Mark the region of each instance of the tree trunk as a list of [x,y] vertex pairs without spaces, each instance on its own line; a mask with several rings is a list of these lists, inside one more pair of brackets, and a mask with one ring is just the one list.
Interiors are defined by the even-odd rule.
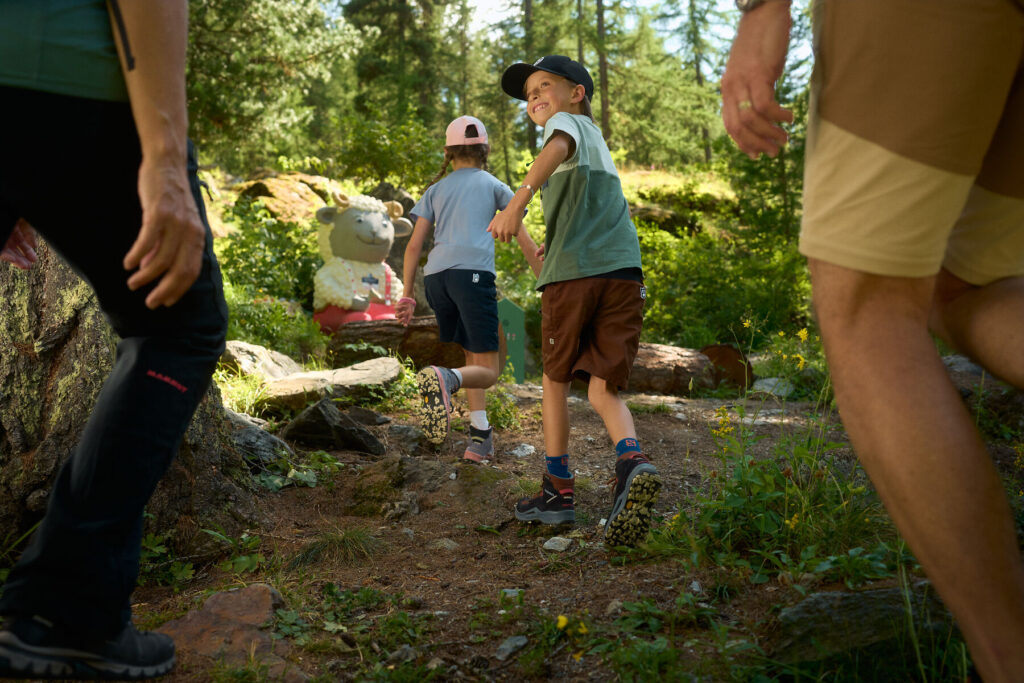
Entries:
[[601,116],[601,130],[606,141],[611,141],[610,118],[610,94],[608,84],[608,72],[607,53],[605,45],[604,6],[603,0],[597,0],[596,8],[597,39],[599,67],[599,89],[602,97]]
[[[61,463],[69,456],[90,413],[96,397],[113,364],[117,338],[102,315],[93,292],[44,242],[40,244],[39,260],[28,273],[0,264],[0,443],[0,536],[13,540],[39,520],[45,511],[48,493]],[[175,460],[147,506],[147,530],[167,536],[181,555],[202,555],[213,547],[200,529],[220,527],[232,535],[257,519],[254,495],[244,487],[249,470],[228,444],[224,414],[218,390],[213,386],[198,408]]]
[[577,32],[577,61],[582,65],[584,65],[584,50],[583,35],[584,31],[583,4],[583,0],[577,0],[577,18],[576,22]]
[[[705,80],[701,69],[704,58],[704,43],[701,34],[700,9],[697,5],[696,0],[690,0],[688,7],[689,13],[689,20],[690,42],[693,50],[695,79],[698,86],[699,92],[703,93],[705,85]],[[701,125],[701,134],[704,152],[705,162],[710,163],[712,159],[709,130],[707,125]]]
[[[524,44],[525,53],[527,56],[526,61],[532,62],[538,57],[533,54],[534,47],[533,32],[533,0],[523,0]],[[535,157],[537,153],[537,142],[532,121],[526,115],[526,124],[528,148],[532,157]]]

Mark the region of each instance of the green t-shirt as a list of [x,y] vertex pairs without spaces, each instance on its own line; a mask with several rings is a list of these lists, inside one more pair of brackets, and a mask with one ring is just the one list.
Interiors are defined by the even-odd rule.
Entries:
[[630,218],[628,204],[622,192],[620,180],[600,131],[589,117],[559,111],[546,122],[544,133],[545,144],[557,130],[568,134],[575,143],[575,155],[559,165],[543,187],[542,202],[546,228],[544,261],[537,283],[538,289],[550,283],[594,276],[625,268],[641,268],[641,261],[637,231]]
[[128,101],[128,96],[114,42],[107,6],[105,0],[0,0],[0,84],[86,98],[115,101]]

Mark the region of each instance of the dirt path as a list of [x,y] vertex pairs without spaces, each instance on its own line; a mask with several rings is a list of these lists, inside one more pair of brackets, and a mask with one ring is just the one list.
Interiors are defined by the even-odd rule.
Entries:
[[[490,468],[459,464],[466,437],[457,431],[437,455],[420,456],[402,469],[408,488],[418,492],[418,509],[387,520],[380,510],[370,516],[353,515],[352,502],[367,494],[367,474],[378,469],[385,480],[388,468],[352,453],[333,454],[348,465],[329,483],[264,495],[269,525],[249,532],[261,538],[260,550],[268,561],[262,570],[234,577],[220,568],[207,568],[178,595],[166,588],[148,587],[138,590],[137,621],[150,627],[197,607],[209,593],[259,581],[273,585],[309,627],[302,641],[278,640],[277,651],[315,680],[421,680],[433,674],[438,680],[540,680],[556,677],[574,680],[614,680],[633,670],[637,680],[668,680],[689,671],[707,680],[735,680],[738,664],[748,661],[754,646],[770,642],[774,612],[802,597],[793,587],[772,582],[755,586],[735,572],[714,567],[693,571],[686,568],[684,554],[647,561],[620,555],[603,547],[601,522],[610,509],[614,455],[601,422],[580,396],[571,401],[570,463],[577,476],[577,525],[555,529],[521,524],[511,516],[515,499],[536,491],[544,462],[538,387],[516,387],[522,428],[496,434],[497,459]],[[712,436],[718,407],[726,406],[737,421],[741,405],[749,428],[760,438],[753,447],[755,457],[767,457],[777,440],[809,428],[813,405],[762,401],[697,400],[635,395],[626,397],[634,411],[640,442],[664,478],[657,525],[689,505],[721,466]],[[328,559],[291,570],[287,562],[311,542],[359,528],[382,543],[365,557]],[[167,681],[274,680],[256,661],[229,667],[182,651],[178,669]],[[322,630],[330,615],[323,598],[328,583],[346,593],[345,639]],[[701,597],[700,609],[690,604],[688,614],[700,617],[665,625],[665,614],[679,614],[678,599],[685,594]],[[527,646],[507,659],[498,658],[499,648],[510,636],[526,634]],[[544,551],[543,544],[556,533],[573,541],[565,552]],[[408,661],[388,659],[404,642],[413,648]],[[536,449],[532,456],[518,458],[509,452],[524,443]],[[400,627],[404,637],[386,631],[401,613]],[[831,440],[843,441],[843,433],[830,422]],[[392,415],[396,422],[416,422],[406,415]],[[566,616],[567,629],[558,629],[558,615]],[[381,596],[400,596],[381,604]]]

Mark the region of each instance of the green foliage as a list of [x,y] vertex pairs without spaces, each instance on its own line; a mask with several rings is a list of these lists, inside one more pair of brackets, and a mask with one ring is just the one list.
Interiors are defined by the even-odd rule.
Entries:
[[194,569],[192,563],[184,562],[175,558],[167,544],[167,537],[160,535],[149,533],[143,537],[141,544],[140,569],[138,581],[140,585],[152,584],[170,586],[177,592],[181,590],[185,584],[194,577]]
[[308,452],[301,459],[291,457],[285,452],[279,453],[277,459],[262,466],[262,470],[255,475],[256,482],[268,490],[275,492],[289,486],[313,488],[317,486],[321,476],[330,477],[346,466],[324,450]]
[[[326,363],[328,356],[327,337],[322,333],[319,326],[307,312],[295,309],[284,302],[275,300],[254,300],[248,290],[235,286],[226,280],[224,290],[229,312],[228,339],[244,341],[272,349],[301,362]],[[248,400],[258,405],[258,395],[239,396],[239,400]],[[254,386],[247,388],[239,386],[239,393],[244,394],[245,390],[258,394]]]
[[14,565],[17,559],[15,552],[18,547],[31,536],[41,523],[37,521],[34,525],[16,539],[11,540],[13,533],[9,532],[0,544],[0,596],[2,596],[3,590],[3,586],[9,574],[10,570]]
[[361,41],[357,32],[326,10],[320,0],[261,0],[258,12],[243,0],[190,0],[189,5],[190,28],[187,72],[189,123],[202,151],[238,173],[250,170],[281,154],[300,154],[308,142],[307,129],[321,103],[311,96],[313,92],[322,92]]
[[218,259],[225,277],[235,286],[248,290],[255,296],[297,302],[308,310],[312,310],[315,273],[322,264],[318,251],[318,225],[313,221],[303,224],[281,220],[272,216],[259,200],[252,201],[243,198],[235,203],[230,219],[237,227],[226,239],[218,243]]
[[320,532],[317,539],[306,544],[293,558],[288,565],[290,569],[321,563],[341,563],[350,564],[370,559],[383,550],[385,544],[370,529],[359,527],[350,527],[343,530]]
[[309,643],[312,626],[304,619],[298,610],[279,609],[275,610],[274,630],[270,637],[277,639],[291,638],[296,644],[301,646]]
[[803,260],[793,245],[747,242],[741,237],[703,232],[691,236],[677,237],[652,226],[642,224],[638,225],[648,296],[645,308],[643,340],[699,348],[708,344],[734,341],[740,331],[741,320],[754,311],[768,329],[790,328],[802,322],[806,316],[807,281]]
[[259,552],[260,538],[245,532],[238,538],[232,538],[227,536],[222,529],[213,530],[209,529],[201,530],[216,539],[229,548],[229,558],[220,564],[222,570],[235,574],[242,574],[255,572],[265,565],[266,559],[263,554]]
[[356,114],[346,117],[338,122],[338,129],[342,134],[339,140],[331,139],[323,143],[323,154],[336,160],[335,174],[346,178],[358,178],[371,187],[386,180],[400,187],[423,187],[440,169],[443,158],[441,152],[442,142],[416,118],[396,119],[392,117],[370,117]]
[[508,384],[514,383],[513,370],[512,366],[508,364],[499,377],[497,383],[486,392],[486,408],[488,420],[493,428],[502,430],[519,429],[521,416],[516,397],[506,388]]

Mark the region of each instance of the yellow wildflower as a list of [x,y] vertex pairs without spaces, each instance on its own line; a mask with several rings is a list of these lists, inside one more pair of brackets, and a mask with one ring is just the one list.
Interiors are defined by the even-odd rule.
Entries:
[[568,623],[568,618],[564,615],[558,615],[556,625],[559,630],[564,630]]
[[577,633],[581,635],[588,633],[588,630],[586,626],[583,622],[580,622],[577,629]]
[[807,328],[803,328],[796,333],[801,342],[806,342],[809,336]]
[[795,529],[799,519],[799,513],[795,513],[790,519],[785,520],[786,525],[790,530]]
[[577,652],[572,655],[575,661],[580,661],[583,655],[583,651],[582,650]]
[[794,354],[794,358],[796,358],[798,363],[798,370],[803,370],[806,364],[806,359],[800,354]]
[[779,330],[778,335],[780,338],[785,337],[785,333],[784,331],[780,331]]
[[745,318],[742,322],[743,327],[746,328],[750,328],[752,324],[750,320]]

